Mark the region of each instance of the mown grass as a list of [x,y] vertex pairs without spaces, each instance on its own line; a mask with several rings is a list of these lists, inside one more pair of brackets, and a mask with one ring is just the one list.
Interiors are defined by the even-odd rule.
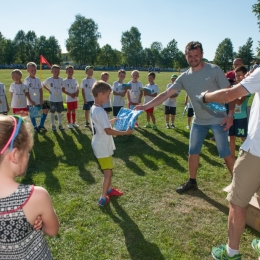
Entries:
[[[184,91],[177,99],[176,129],[166,129],[165,125],[163,105],[155,108],[158,130],[146,129],[142,127],[134,132],[132,136],[115,137],[116,148],[114,158],[115,167],[113,181],[114,185],[124,191],[124,195],[117,199],[112,199],[110,205],[104,208],[98,208],[97,201],[101,193],[102,174],[91,147],[91,130],[84,127],[84,115],[81,107],[83,103],[81,96],[79,102],[80,106],[77,112],[77,121],[80,125],[79,129],[51,132],[49,117],[46,122],[47,132],[34,135],[35,143],[30,160],[27,175],[20,182],[44,186],[49,192],[60,221],[60,228],[58,236],[47,238],[55,259],[101,259],[121,260],[126,259],[140,260],[211,259],[210,252],[212,246],[227,242],[227,226],[228,204],[225,198],[226,194],[221,190],[231,181],[228,171],[223,165],[223,161],[219,157],[214,143],[208,139],[213,135],[208,134],[203,146],[197,180],[200,189],[180,195],[175,192],[176,187],[187,180],[188,176],[187,168],[189,132],[185,128],[187,119],[181,115],[184,107]],[[256,259],[255,255],[250,245],[252,239],[259,234],[247,226],[241,241],[241,251],[244,259]],[[161,73],[156,75],[156,82],[162,92],[165,88],[170,78],[171,73]],[[4,82],[8,90],[11,80],[10,71],[0,70],[0,81]],[[80,83],[84,77],[84,71],[76,71],[75,76]],[[142,72],[139,79],[144,85],[147,81],[147,72]],[[117,72],[110,72],[110,83],[116,80]],[[138,118],[141,126],[145,124],[145,113]],[[43,71],[43,79],[51,75],[49,71]],[[99,79],[101,72],[94,72],[94,78]],[[126,81],[130,80],[130,72],[128,72]],[[66,126],[65,112],[62,119]],[[65,73],[61,70],[61,76],[65,78]],[[49,96],[45,93],[45,99]]]

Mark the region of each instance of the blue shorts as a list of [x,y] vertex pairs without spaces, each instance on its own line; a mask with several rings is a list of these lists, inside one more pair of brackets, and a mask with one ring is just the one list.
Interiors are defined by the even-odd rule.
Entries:
[[228,140],[228,131],[223,131],[223,130],[225,126],[222,126],[218,124],[212,125],[203,125],[193,124],[191,130],[190,134],[189,149],[189,154],[200,154],[202,146],[202,145],[207,134],[209,129],[211,129],[214,135],[216,143],[217,148],[220,158],[224,158],[230,155],[230,150]]
[[248,129],[248,123],[247,118],[244,118],[240,119],[234,119],[233,121],[233,125],[230,127],[229,132],[229,136],[243,137],[247,137]]
[[85,103],[83,106],[83,110],[90,110],[94,103],[94,101],[88,101],[86,105]]

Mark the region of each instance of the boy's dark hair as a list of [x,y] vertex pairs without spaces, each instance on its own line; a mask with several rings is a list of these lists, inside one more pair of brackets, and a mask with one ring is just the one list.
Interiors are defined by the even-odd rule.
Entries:
[[120,73],[126,74],[126,71],[124,69],[120,69],[118,72],[118,76]]
[[98,95],[98,93],[106,93],[107,91],[111,91],[111,89],[110,85],[105,82],[101,80],[100,80],[96,82],[95,83],[92,88],[92,92],[94,97],[97,97]]
[[66,68],[66,70],[70,68],[73,69],[75,68],[71,65],[67,65]]
[[245,66],[240,66],[236,68],[235,71],[236,72],[242,72],[244,76],[247,72],[247,70]]
[[186,45],[185,50],[185,54],[186,54],[191,50],[195,50],[200,49],[203,54],[203,48],[201,43],[197,41],[193,41],[191,42],[190,42]]
[[52,64],[51,70],[54,68],[60,69],[60,66],[56,64],[54,64],[53,66]]
[[149,76],[153,76],[154,80],[156,76],[154,72],[151,72],[147,75]]

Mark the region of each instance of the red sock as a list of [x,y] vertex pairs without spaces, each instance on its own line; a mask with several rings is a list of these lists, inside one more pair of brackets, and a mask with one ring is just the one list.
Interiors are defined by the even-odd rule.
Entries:
[[75,124],[76,118],[76,114],[75,113],[71,113],[72,117],[72,121],[74,125]]
[[71,122],[71,113],[67,113],[67,120],[70,125]]

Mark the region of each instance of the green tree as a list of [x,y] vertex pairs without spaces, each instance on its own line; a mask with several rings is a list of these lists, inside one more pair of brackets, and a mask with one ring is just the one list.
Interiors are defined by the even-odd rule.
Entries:
[[144,61],[141,63],[147,67],[153,66],[153,54],[151,49],[149,48],[145,48],[143,51],[142,57],[142,61]]
[[256,18],[257,17],[259,29],[260,29],[260,0],[257,0],[257,3],[252,6],[252,10],[254,14],[255,13]]
[[53,65],[54,64],[60,64],[61,60],[61,48],[59,44],[57,39],[53,36],[51,36],[47,39],[46,46],[46,57],[45,57],[49,62],[49,63]]
[[10,64],[15,63],[16,53],[16,48],[14,42],[12,40],[8,39],[9,40],[6,40],[5,48],[4,59],[5,62],[3,63]]
[[244,64],[247,65],[248,65],[248,69],[250,69],[250,64],[254,58],[253,49],[252,50],[253,44],[253,42],[252,38],[249,38],[246,43],[246,44],[240,47],[239,48],[237,55],[237,57],[242,58]]
[[218,45],[213,62],[215,64],[221,67],[225,72],[231,68],[233,60],[234,55],[233,50],[233,45],[230,39],[228,38],[226,38]]
[[156,50],[160,53],[162,51],[163,47],[162,43],[160,42],[155,41],[155,42],[152,43],[150,48],[152,49],[150,50]]
[[25,46],[26,51],[27,61],[30,62],[28,61],[38,62],[39,56],[38,58],[37,51],[38,40],[37,36],[34,31],[28,31],[26,35],[25,34],[26,44],[26,48]]
[[132,28],[128,31],[122,33],[121,41],[122,47],[122,55],[125,63],[129,65],[130,66],[138,66],[142,64],[142,52],[143,50],[141,42],[141,34],[137,28],[135,27],[130,27]]
[[183,52],[179,50],[174,60],[174,63],[173,64],[175,69],[179,69],[186,68],[189,66],[185,57],[185,56]]
[[24,31],[22,30],[20,30],[16,35],[13,42],[14,42],[15,47],[16,51],[16,58],[15,62],[24,64],[26,63],[28,59],[27,60],[26,47],[26,36]]
[[0,64],[4,64],[5,62],[5,54],[6,40],[0,31]]
[[173,66],[174,61],[177,57],[178,51],[179,51],[177,47],[177,41],[173,39],[173,40],[168,43],[166,47],[166,48],[163,49],[161,53],[161,62],[163,67],[170,68]]
[[99,64],[105,65],[109,67],[109,66],[114,65],[118,65],[120,62],[120,56],[117,55],[120,55],[117,50],[113,49],[112,48],[109,44],[107,44],[101,48],[100,51],[98,59]]
[[77,63],[81,65],[86,64],[91,62],[93,65],[99,53],[100,49],[99,45],[97,41],[101,36],[98,30],[98,25],[91,19],[87,19],[79,14],[77,14],[75,20],[70,27],[68,31],[69,36],[66,42],[66,47],[68,51],[71,58]]

